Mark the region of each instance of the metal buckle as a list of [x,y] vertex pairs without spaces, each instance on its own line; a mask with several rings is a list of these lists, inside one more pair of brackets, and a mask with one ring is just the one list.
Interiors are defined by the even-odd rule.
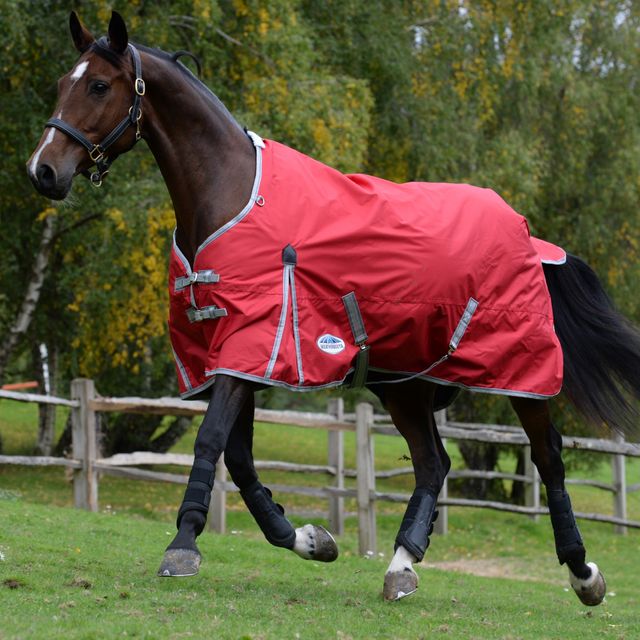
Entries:
[[[89,155],[92,161],[96,163],[100,160],[103,159],[104,155],[102,151],[100,150],[99,145],[95,145],[93,149],[89,151]],[[94,155],[97,151],[98,155],[94,157]]]
[[146,86],[144,80],[141,78],[136,78],[135,85],[135,89],[137,94],[141,97],[145,95],[146,90]]
[[92,173],[90,178],[90,182],[94,187],[99,188],[102,184],[101,175],[97,172],[93,172],[95,173]]
[[[139,122],[141,118],[141,109],[142,108],[138,107],[138,113],[135,123],[136,121],[136,141],[139,141],[141,138],[140,127]],[[131,117],[133,107],[132,105],[129,110],[129,114]]]
[[186,309],[186,314],[191,323],[204,321],[203,315],[201,310],[193,308]]

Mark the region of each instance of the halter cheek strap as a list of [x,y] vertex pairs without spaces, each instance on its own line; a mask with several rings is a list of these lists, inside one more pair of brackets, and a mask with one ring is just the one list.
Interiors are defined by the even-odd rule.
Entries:
[[84,169],[81,173],[96,187],[100,187],[104,178],[108,175],[110,167],[120,154],[113,154],[104,159],[107,151],[121,136],[131,124],[136,127],[136,139],[132,146],[136,144],[140,137],[139,121],[141,116],[141,100],[145,93],[145,84],[142,78],[140,57],[138,50],[129,43],[128,47],[132,54],[136,78],[134,83],[135,93],[134,102],[127,115],[101,143],[93,145],[84,134],[74,127],[61,119],[53,117],[46,122],[45,127],[53,127],[65,133],[87,149],[90,157],[97,167],[97,171],[93,172]]

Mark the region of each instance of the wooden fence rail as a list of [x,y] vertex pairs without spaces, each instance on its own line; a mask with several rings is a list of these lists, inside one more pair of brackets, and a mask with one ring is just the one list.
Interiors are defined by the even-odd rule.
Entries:
[[[329,432],[327,465],[306,465],[280,461],[256,461],[256,469],[324,474],[333,479],[327,487],[305,487],[289,485],[270,485],[272,491],[305,495],[329,500],[329,527],[337,536],[344,533],[344,498],[356,498],[358,507],[359,545],[361,554],[376,553],[376,501],[407,503],[411,495],[376,491],[376,480],[414,472],[411,467],[376,472],[374,462],[374,435],[400,436],[392,424],[384,424],[389,416],[374,416],[372,407],[365,403],[358,405],[356,414],[344,414],[342,398],[329,400],[327,413],[319,413],[255,409],[255,421],[325,430]],[[204,415],[208,403],[181,400],[176,398],[147,399],[135,397],[115,398],[96,396],[93,380],[79,379],[71,383],[71,400],[39,395],[0,390],[0,397],[22,401],[70,406],[72,422],[72,459],[50,457],[0,456],[0,463],[26,465],[60,465],[74,469],[74,506],[98,512],[98,474],[106,474],[128,479],[166,482],[187,485],[187,475],[139,469],[139,465],[172,465],[191,468],[193,455],[144,452],[115,455],[106,459],[97,458],[96,441],[98,426],[96,412],[152,413],[166,415]],[[540,505],[540,478],[531,460],[529,442],[521,426],[481,425],[446,421],[445,411],[435,416],[442,438],[524,446],[526,466],[524,475],[472,470],[451,471],[447,479],[460,478],[507,479],[526,483],[525,507],[497,502],[449,498],[447,481],[438,499],[441,515],[436,524],[436,533],[447,533],[447,506],[478,507],[523,514],[535,519],[549,511]],[[604,440],[563,436],[563,447],[606,453],[612,456],[612,485],[590,480],[568,479],[566,483],[592,486],[613,492],[614,516],[576,512],[576,517],[611,523],[617,533],[625,534],[627,527],[640,528],[640,522],[626,520],[626,492],[640,490],[640,484],[625,486],[625,457],[640,457],[640,447],[620,440]],[[222,533],[226,523],[226,493],[239,490],[227,477],[223,458],[218,464],[210,509],[210,529]],[[344,468],[344,431],[356,432],[357,470]],[[344,489],[344,477],[357,478],[356,489]]]

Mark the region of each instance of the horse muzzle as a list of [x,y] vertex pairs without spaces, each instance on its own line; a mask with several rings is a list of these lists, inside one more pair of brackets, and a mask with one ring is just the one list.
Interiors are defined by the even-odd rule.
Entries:
[[28,169],[28,175],[33,186],[39,194],[53,200],[64,200],[70,193],[73,181],[73,174],[65,174],[60,176],[54,167],[46,163],[42,163],[33,170],[30,166]]

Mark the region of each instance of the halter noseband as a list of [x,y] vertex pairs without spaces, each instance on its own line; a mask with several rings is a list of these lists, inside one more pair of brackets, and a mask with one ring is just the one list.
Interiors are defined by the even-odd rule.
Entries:
[[145,92],[145,84],[141,72],[141,62],[138,50],[129,43],[128,47],[132,53],[136,78],[134,83],[135,95],[134,102],[127,115],[101,143],[97,144],[91,143],[86,136],[73,126],[58,118],[53,117],[46,122],[45,127],[53,127],[63,132],[85,147],[88,151],[91,159],[96,165],[97,171],[91,173],[88,169],[81,172],[95,187],[100,187],[104,178],[108,175],[110,167],[120,154],[114,154],[105,159],[105,155],[109,147],[116,142],[130,125],[134,125],[136,129],[136,139],[134,145],[140,138],[139,122],[141,115],[141,99]]

